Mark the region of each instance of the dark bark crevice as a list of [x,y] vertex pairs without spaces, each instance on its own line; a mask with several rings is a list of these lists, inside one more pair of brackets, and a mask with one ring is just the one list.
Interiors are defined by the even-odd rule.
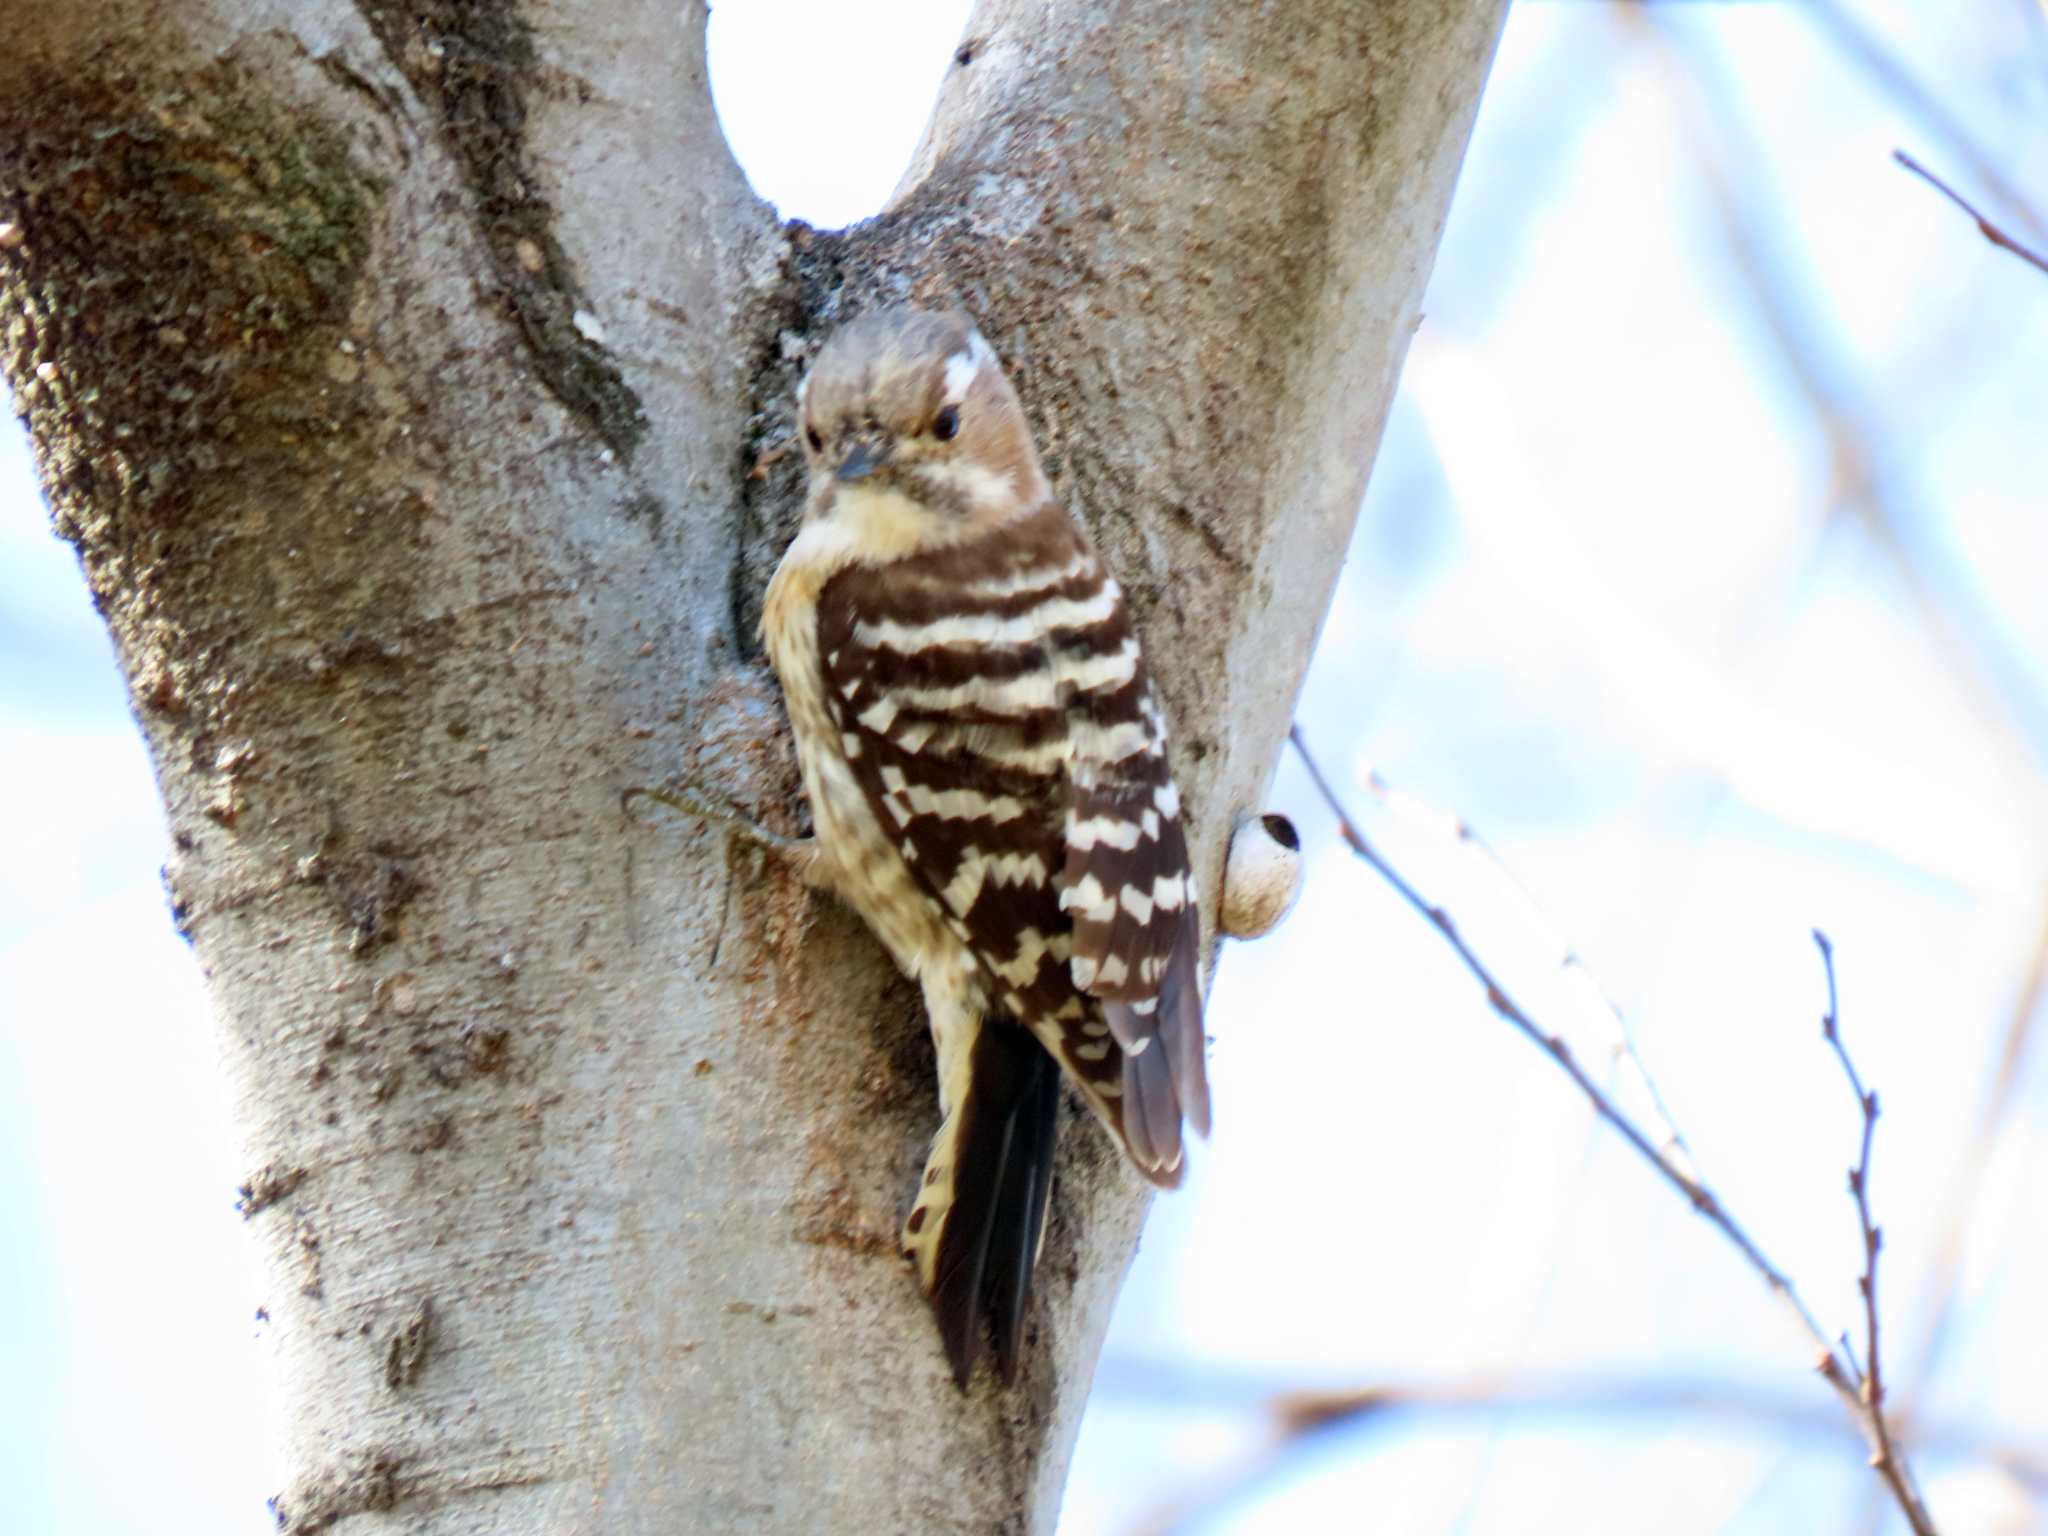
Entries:
[[[479,4],[472,0],[355,0],[357,9],[418,98],[431,107],[470,191],[472,218],[491,262],[494,290],[523,337],[532,366],[553,395],[628,464],[649,427],[645,408],[605,346],[573,268],[555,233],[555,211],[541,194],[530,158],[527,93],[538,90],[558,90],[587,105],[590,85],[565,71],[543,68],[531,26],[519,4]],[[659,502],[644,488],[628,501],[636,515],[659,516]]]

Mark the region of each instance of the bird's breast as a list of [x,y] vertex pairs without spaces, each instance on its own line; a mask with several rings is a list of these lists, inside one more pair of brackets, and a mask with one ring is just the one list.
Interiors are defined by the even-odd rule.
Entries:
[[814,576],[786,558],[770,585],[763,618],[763,637],[788,702],[806,796],[835,890],[859,912],[905,974],[930,982],[965,974],[964,951],[915,880],[895,842],[885,833],[847,760],[845,742],[828,708],[818,648]]

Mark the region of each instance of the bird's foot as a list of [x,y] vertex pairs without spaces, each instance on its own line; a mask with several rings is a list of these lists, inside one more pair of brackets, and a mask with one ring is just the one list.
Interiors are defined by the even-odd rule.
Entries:
[[633,803],[639,800],[654,802],[690,819],[709,821],[723,826],[726,830],[785,861],[808,884],[821,884],[820,845],[815,837],[794,837],[774,831],[732,804],[706,794],[693,785],[675,780],[658,786],[627,788],[621,795],[621,810],[630,816]]

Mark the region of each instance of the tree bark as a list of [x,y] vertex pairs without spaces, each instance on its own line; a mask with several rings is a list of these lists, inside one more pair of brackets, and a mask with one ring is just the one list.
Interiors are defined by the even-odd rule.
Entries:
[[793,831],[804,817],[781,707],[753,633],[762,586],[798,516],[792,390],[825,331],[880,298],[964,304],[980,318],[1032,412],[1055,484],[1096,531],[1138,611],[1176,732],[1176,760],[1210,913],[1232,822],[1258,809],[1356,512],[1504,9],[1504,0],[985,1],[969,24],[918,159],[886,214],[841,235],[782,225],[749,190],[720,137],[706,84],[702,6],[641,0],[493,7],[457,0],[106,0],[15,9],[0,70],[0,267],[7,371],[59,530],[76,544],[123,661],[169,811],[171,908],[208,975],[251,1171],[242,1202],[268,1268],[284,1528],[436,1531],[1050,1531],[1097,1349],[1144,1210],[1140,1185],[1072,1104],[1023,1382],[957,1392],[895,1239],[937,1109],[919,1002],[854,919],[715,827],[623,811],[622,791],[681,776]]

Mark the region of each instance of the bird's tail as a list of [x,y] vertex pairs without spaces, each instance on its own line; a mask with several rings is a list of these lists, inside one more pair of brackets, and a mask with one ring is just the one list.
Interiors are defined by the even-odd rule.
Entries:
[[904,1248],[932,1305],[957,1382],[965,1387],[980,1353],[985,1317],[993,1334],[998,1369],[1005,1383],[1013,1380],[1024,1314],[1049,1206],[1059,1102],[1059,1067],[1028,1031],[1004,1018],[986,1018],[940,1044],[944,1113],[904,1235]]

